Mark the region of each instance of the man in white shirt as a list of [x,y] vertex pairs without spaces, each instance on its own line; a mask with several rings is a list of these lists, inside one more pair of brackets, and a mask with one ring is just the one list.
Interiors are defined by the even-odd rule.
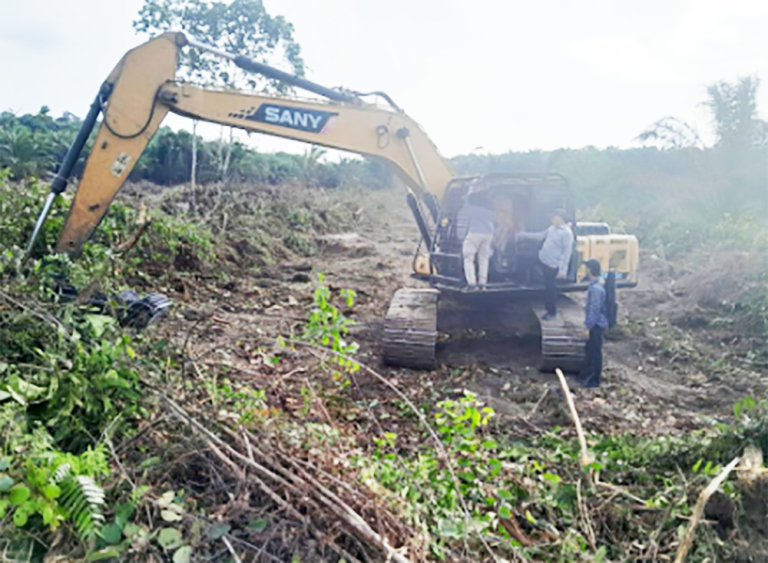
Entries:
[[562,209],[556,209],[552,215],[552,225],[544,231],[537,233],[519,233],[518,238],[533,240],[544,240],[538,255],[544,278],[545,292],[545,302],[546,312],[542,320],[549,320],[555,318],[556,314],[557,291],[556,279],[566,279],[573,249],[574,235],[566,222],[567,212]]

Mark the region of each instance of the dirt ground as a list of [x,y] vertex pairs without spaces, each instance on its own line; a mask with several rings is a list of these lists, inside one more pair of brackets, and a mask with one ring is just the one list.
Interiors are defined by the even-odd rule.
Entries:
[[[350,288],[358,292],[353,337],[362,347],[358,358],[389,378],[423,404],[468,388],[497,410],[499,424],[519,434],[544,431],[556,425],[567,425],[568,417],[555,376],[535,370],[539,344],[536,339],[500,334],[457,333],[442,336],[438,349],[439,368],[432,372],[386,369],[381,362],[381,323],[390,299],[397,287],[421,285],[410,277],[412,260],[420,237],[402,193],[392,190],[354,195],[356,223],[345,236],[320,239],[317,256],[270,267],[260,274],[243,277],[220,308],[221,331],[231,337],[251,333],[268,322],[287,330],[305,316],[311,303],[312,273],[323,272],[332,289]],[[765,368],[748,362],[740,351],[743,340],[736,327],[704,321],[679,282],[685,274],[649,255],[644,255],[641,283],[636,289],[619,291],[620,324],[606,336],[604,383],[598,390],[580,389],[575,380],[571,380],[586,431],[661,435],[685,433],[733,416],[733,404],[746,395],[761,396],[768,385]],[[213,304],[189,304],[183,314],[190,320]],[[215,331],[197,338],[195,346],[201,349],[215,341]],[[378,397],[388,392],[380,384],[369,391]]]

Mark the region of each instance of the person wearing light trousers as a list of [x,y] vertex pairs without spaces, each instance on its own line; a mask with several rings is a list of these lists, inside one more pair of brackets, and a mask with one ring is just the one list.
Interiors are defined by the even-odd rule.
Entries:
[[462,246],[463,267],[468,290],[472,291],[485,286],[488,282],[488,272],[490,260],[493,251],[492,245],[495,232],[493,203],[482,185],[478,185],[468,197],[463,213],[467,223],[467,233]]

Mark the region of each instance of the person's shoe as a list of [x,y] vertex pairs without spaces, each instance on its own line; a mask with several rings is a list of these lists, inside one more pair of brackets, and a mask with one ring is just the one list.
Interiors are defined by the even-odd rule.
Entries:
[[468,284],[465,289],[468,292],[472,292],[477,291],[477,285],[473,284]]
[[599,381],[593,379],[589,379],[589,380],[584,381],[582,385],[583,388],[588,388],[592,389],[601,387]]
[[551,313],[547,312],[542,316],[542,320],[548,321],[556,318],[556,314]]

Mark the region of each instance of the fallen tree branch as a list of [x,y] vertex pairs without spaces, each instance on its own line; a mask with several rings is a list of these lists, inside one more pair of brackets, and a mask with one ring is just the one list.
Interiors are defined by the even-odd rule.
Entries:
[[341,499],[306,472],[302,467],[294,463],[290,459],[286,459],[297,471],[299,475],[317,491],[321,493],[317,498],[341,519],[345,521],[370,542],[382,549],[387,555],[387,560],[399,563],[408,563],[409,559],[405,558],[396,550],[389,545],[386,539],[382,537],[376,532],[352,509]]
[[531,547],[537,545],[525,533],[520,526],[520,525],[514,513],[508,518],[500,518],[500,522],[510,535],[514,539],[520,543],[523,547]]
[[123,243],[116,248],[116,252],[124,255],[131,251],[136,245],[140,239],[152,224],[151,220],[141,223],[138,230],[135,235],[128,240]]
[[693,544],[695,531],[704,512],[708,500],[727,478],[731,472],[735,469],[741,458],[736,457],[710,483],[706,488],[702,490],[694,507],[693,513],[682,540],[678,548],[674,563],[683,563],[689,550]]
[[[418,418],[429,434],[447,468],[465,516],[465,522],[469,523],[470,513],[463,495],[457,475],[449,456],[440,439],[423,414],[404,393],[383,376],[368,366],[351,357],[331,349],[307,342],[291,339],[282,339],[282,341],[288,343],[318,350],[345,360],[354,362],[362,369],[396,393],[399,397]],[[494,561],[498,562],[499,560],[495,553],[481,533],[477,535],[483,546]],[[278,343],[279,339],[271,339]]]
[[590,514],[583,497],[581,493],[581,479],[578,479],[576,488],[578,508],[583,531],[586,537],[592,551],[596,551],[597,545],[596,535]]
[[599,487],[613,492],[617,495],[624,495],[629,499],[638,503],[644,506],[647,506],[647,501],[643,499],[632,494],[626,490],[618,486],[606,482],[600,481],[597,476],[594,483]]
[[15,299],[4,291],[0,290],[0,297],[8,303],[36,317],[44,322],[51,324],[60,333],[67,337],[68,340],[73,341],[72,335],[70,333],[60,320],[54,316],[43,312],[41,312],[34,308],[24,304]]
[[[287,344],[298,346],[317,351],[357,364],[362,370],[371,375],[395,393],[415,415],[426,430],[434,444],[440,459],[445,463],[458,498],[467,525],[465,529],[469,529],[470,512],[462,493],[456,470],[448,454],[439,437],[428,421],[423,412],[399,389],[385,377],[355,358],[319,345],[304,341],[287,338],[278,338],[267,336],[255,337],[251,334],[245,334],[238,337],[232,336],[240,341],[254,341],[259,342],[268,341],[279,346],[283,347]],[[479,533],[475,535],[494,562],[499,562],[499,559],[483,534]],[[184,358],[186,358],[187,339],[183,348]],[[516,550],[514,556],[516,560],[522,560]],[[242,457],[247,460],[243,455],[234,451],[233,455]],[[209,315],[205,320],[211,320]],[[215,349],[222,349],[218,345]],[[466,532],[464,539],[466,545]],[[190,330],[188,337],[192,335]],[[196,359],[201,359],[198,355]]]
[[226,535],[222,537],[222,540],[232,556],[235,563],[243,563],[229,540]]
[[161,399],[165,401],[171,406],[173,411],[184,421],[207,437],[211,441],[220,446],[226,451],[243,462],[255,469],[265,477],[270,479],[285,487],[295,494],[301,495],[303,493],[291,483],[282,478],[269,469],[256,462],[251,460],[233,448],[219,437],[214,434],[199,422],[191,416],[180,406],[164,394],[158,393]]
[[549,394],[549,389],[547,386],[539,399],[529,413],[526,418],[527,422],[531,420],[538,410],[540,406]]
[[[446,450],[435,431],[429,423],[426,417],[405,394],[382,375],[355,358],[313,343],[287,338],[276,338],[267,336],[255,337],[249,334],[238,337],[239,341],[255,341],[259,342],[268,341],[281,346],[288,344],[299,346],[318,351],[355,363],[364,371],[378,380],[395,393],[417,417],[424,427],[434,443],[440,459],[445,462],[465,517],[465,521],[469,523],[470,513],[461,491],[460,483],[455,469]],[[500,561],[484,536],[478,532],[476,536],[494,562]],[[514,556],[520,561],[520,555],[515,551]]]
[[307,372],[304,367],[298,367],[275,379],[270,386],[271,388],[275,388],[288,379],[294,375]]
[[566,380],[562,371],[559,368],[555,370],[566,398],[570,413],[576,429],[580,446],[581,454],[581,465],[584,467],[592,464],[595,460],[594,456],[590,453],[587,447],[585,435],[582,426],[573,398]]
[[[364,519],[341,499],[306,472],[303,468],[286,457],[282,460],[292,465],[295,471],[290,482],[253,459],[240,453],[209,430],[171,399],[158,391],[158,396],[170,406],[172,411],[185,423],[203,435],[208,446],[214,454],[233,470],[239,479],[246,480],[246,474],[235,462],[225,454],[228,453],[243,463],[253,468],[262,475],[285,487],[300,498],[308,495],[326,507],[335,515],[368,542],[385,553],[388,561],[399,563],[411,563],[410,560],[390,545],[386,539],[372,529]],[[262,481],[252,475],[248,478],[255,480],[263,491],[284,508],[288,507],[291,514],[298,517],[300,521],[308,522],[298,512]],[[276,464],[274,469],[278,470],[279,464]]]

